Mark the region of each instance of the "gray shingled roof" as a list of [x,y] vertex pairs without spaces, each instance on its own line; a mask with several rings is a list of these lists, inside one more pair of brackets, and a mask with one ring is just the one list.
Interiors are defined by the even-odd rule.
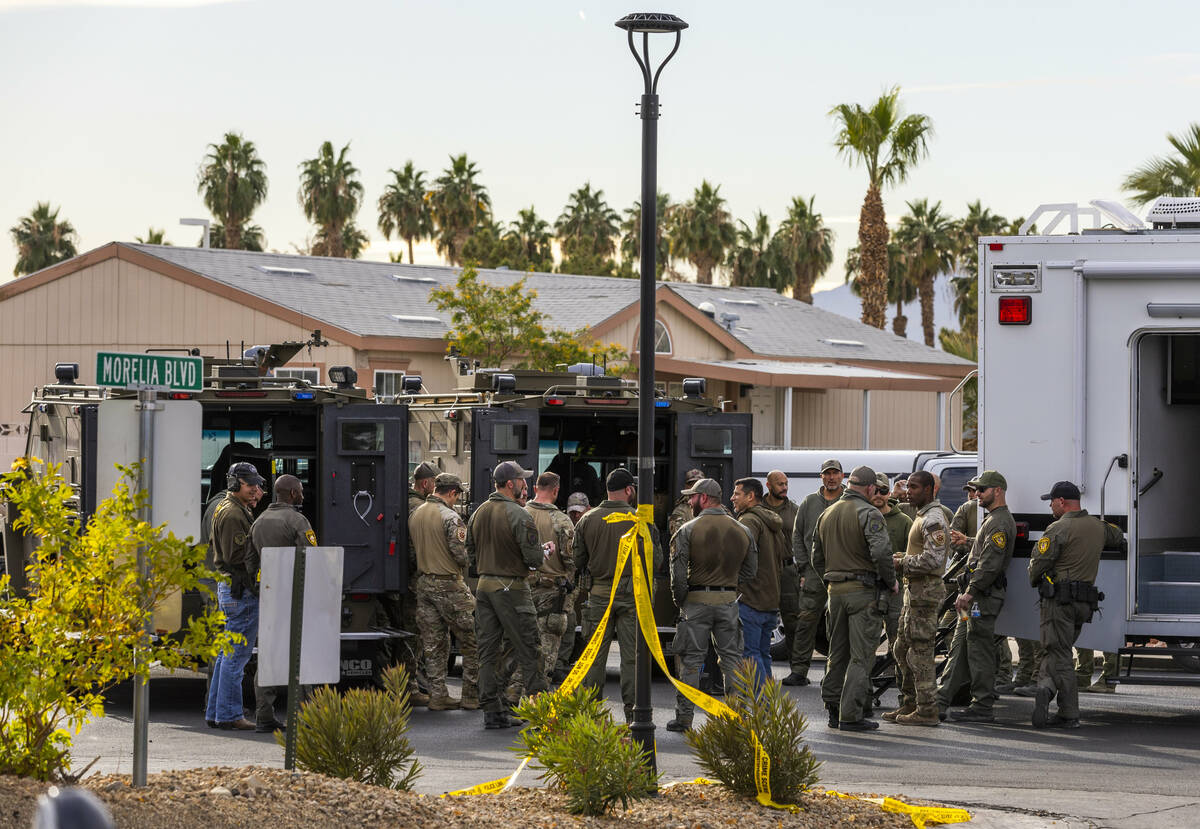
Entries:
[[[428,303],[431,288],[455,284],[460,269],[440,266],[419,266],[301,255],[131,244],[131,248],[361,336],[442,337],[449,324],[449,316]],[[797,358],[894,361],[934,364],[970,365],[959,358],[781,295],[767,288],[710,287],[685,283],[665,283],[681,297],[702,310],[705,302],[712,303],[716,321],[722,322],[722,314],[739,314],[729,332],[756,354]],[[508,286],[524,276],[537,295],[533,306],[547,315],[554,327],[570,330],[597,325],[638,300],[638,280],[605,277],[519,272],[501,269],[479,271],[488,283]],[[438,318],[440,322],[395,318],[391,316]],[[833,345],[828,340],[855,341],[862,345]],[[310,274],[281,273],[278,269],[304,270]]]

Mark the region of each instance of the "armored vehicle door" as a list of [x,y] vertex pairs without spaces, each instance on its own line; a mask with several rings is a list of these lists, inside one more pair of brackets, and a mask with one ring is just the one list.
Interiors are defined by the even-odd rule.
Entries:
[[316,487],[321,545],[344,547],[343,591],[352,592],[407,591],[407,406],[364,403],[325,406],[322,426],[320,484]]
[[732,495],[735,480],[750,475],[751,443],[751,415],[747,413],[699,412],[679,412],[676,417],[675,431],[676,449],[672,474],[676,493],[683,488],[683,480],[688,470],[696,467],[707,477],[714,479],[722,485],[724,501]]
[[482,503],[494,489],[491,476],[496,464],[508,460],[516,461],[523,469],[538,471],[539,425],[539,411],[535,409],[523,409],[479,408],[474,411],[470,501],[473,508]]

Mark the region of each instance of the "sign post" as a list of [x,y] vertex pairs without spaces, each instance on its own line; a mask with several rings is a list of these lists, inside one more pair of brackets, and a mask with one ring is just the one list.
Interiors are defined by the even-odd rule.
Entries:
[[[153,507],[149,499],[153,484],[154,436],[154,414],[163,407],[157,400],[157,390],[194,392],[202,389],[202,360],[196,357],[98,352],[97,358],[96,385],[138,390],[138,399],[136,408],[139,413],[139,489],[146,497],[140,516],[143,521],[153,525]],[[147,678],[135,678],[133,698],[134,738],[132,776],[134,786],[145,786],[147,777],[149,688]],[[138,569],[143,585],[148,581],[148,566],[145,547],[138,549]],[[148,615],[144,632],[147,641],[154,632],[152,622]]]

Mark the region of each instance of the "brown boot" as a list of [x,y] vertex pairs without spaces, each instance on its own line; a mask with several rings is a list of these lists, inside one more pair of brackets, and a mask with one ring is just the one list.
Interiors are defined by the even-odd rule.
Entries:
[[469,685],[464,682],[461,695],[461,708],[465,710],[478,710],[480,707],[477,685]]
[[898,709],[881,714],[883,719],[892,722],[896,722],[898,717],[902,715],[908,715],[914,713],[917,709],[915,705],[910,703],[905,703]]
[[461,706],[460,700],[450,697],[448,694],[444,696],[432,696],[427,704],[430,711],[442,711],[459,710]]
[[918,708],[914,712],[897,716],[894,721],[898,724],[916,726],[935,726],[939,725],[940,720],[936,706],[932,706],[927,708]]
[[422,692],[418,689],[415,688],[410,691],[409,695],[410,707],[424,707],[428,705],[430,701],[430,696]]

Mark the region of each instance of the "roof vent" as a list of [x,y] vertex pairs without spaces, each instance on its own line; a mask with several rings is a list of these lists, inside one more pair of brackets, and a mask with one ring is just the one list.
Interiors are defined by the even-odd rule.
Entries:
[[390,318],[397,322],[443,324],[440,318],[433,316],[394,314],[390,314]]
[[820,338],[819,341],[828,345],[843,347],[856,347],[861,348],[866,346],[862,341],[845,339],[827,338]]
[[291,276],[313,276],[313,272],[307,269],[295,267],[257,266],[257,269],[266,274],[272,275]]
[[756,306],[760,304],[757,300],[747,299],[721,298],[720,302],[727,304],[749,306]]
[[398,282],[420,283],[429,284],[436,284],[437,280],[431,277],[424,276],[420,277],[397,274],[392,274],[391,278]]
[[1151,223],[1154,229],[1193,228],[1200,228],[1200,198],[1159,197],[1152,205],[1147,213],[1146,220]]
[[698,305],[698,309],[704,314],[710,318],[715,319],[716,313],[715,305],[709,301],[703,301]]

